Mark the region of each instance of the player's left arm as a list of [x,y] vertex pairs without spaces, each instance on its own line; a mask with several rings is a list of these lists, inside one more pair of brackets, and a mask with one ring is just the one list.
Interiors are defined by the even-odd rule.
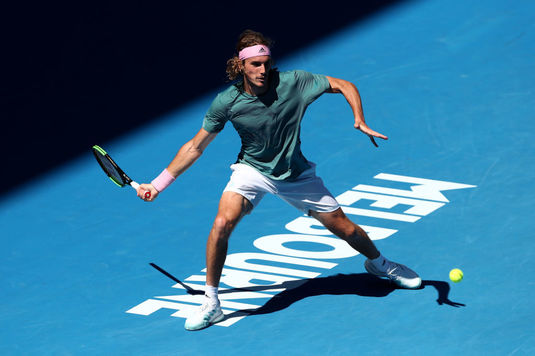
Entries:
[[354,127],[369,136],[373,144],[377,147],[377,143],[375,142],[375,138],[380,138],[385,140],[389,139],[386,136],[375,131],[368,127],[365,121],[360,94],[356,86],[351,82],[341,79],[326,76],[331,87],[326,92],[333,93],[340,93],[345,97],[353,112],[355,120]]

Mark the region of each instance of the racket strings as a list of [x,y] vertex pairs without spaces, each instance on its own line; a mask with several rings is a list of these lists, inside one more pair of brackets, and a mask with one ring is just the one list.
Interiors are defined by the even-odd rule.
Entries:
[[103,155],[99,152],[95,152],[95,156],[99,164],[100,164],[102,168],[111,180],[115,183],[121,186],[123,186],[125,183],[121,174],[117,167],[106,157],[108,156]]

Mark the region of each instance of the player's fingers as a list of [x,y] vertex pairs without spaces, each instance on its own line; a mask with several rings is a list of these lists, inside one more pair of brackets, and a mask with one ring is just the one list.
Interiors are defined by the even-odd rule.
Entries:
[[374,137],[380,138],[386,140],[388,139],[388,137],[384,135],[373,130],[366,125],[365,124],[355,125],[356,128],[365,134],[371,137],[373,136]]
[[145,191],[143,195],[145,199],[151,199],[152,195],[150,191]]
[[147,202],[153,202],[158,195],[158,191],[152,187],[153,186],[148,184],[143,187],[141,187],[142,191],[140,197],[143,200]]
[[155,199],[156,195],[156,191],[155,193],[152,189],[148,189],[144,192],[143,196],[143,200],[148,201],[146,202],[151,202]]
[[388,139],[388,137],[384,135],[374,131],[368,128],[369,129],[362,131],[371,137],[380,138],[386,140]]
[[140,193],[139,196],[142,200],[147,201],[149,200],[147,199],[151,197],[146,195],[147,191],[148,190],[142,189],[140,189]]
[[388,140],[388,137],[382,134],[375,132],[375,135],[373,136],[386,140]]
[[150,199],[152,195],[146,184],[142,184],[137,190],[137,194],[139,198],[145,201],[151,201],[148,199]]

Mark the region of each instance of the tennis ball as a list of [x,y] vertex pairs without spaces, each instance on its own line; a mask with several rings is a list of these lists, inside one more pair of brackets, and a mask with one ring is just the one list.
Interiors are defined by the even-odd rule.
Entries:
[[455,268],[450,271],[449,276],[450,280],[456,283],[460,282],[463,278],[463,272],[459,269]]

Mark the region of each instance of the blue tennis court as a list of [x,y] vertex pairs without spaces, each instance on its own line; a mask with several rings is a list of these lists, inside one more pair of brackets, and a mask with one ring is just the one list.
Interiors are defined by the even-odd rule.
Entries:
[[[387,257],[413,267],[424,280],[420,290],[401,290],[366,273],[363,265],[365,258],[356,254],[311,219],[279,199],[269,196],[237,227],[231,238],[220,293],[226,320],[200,332],[184,331],[184,318],[202,302],[202,296],[192,296],[172,280],[148,265],[154,263],[195,289],[202,289],[205,281],[205,244],[223,190],[240,147],[239,137],[229,124],[198,161],[152,204],[140,202],[131,188],[117,188],[105,178],[90,152],[21,187],[0,201],[2,302],[0,306],[0,353],[4,355],[234,355],[238,354],[335,355],[531,355],[535,353],[534,269],[533,229],[535,135],[535,3],[527,1],[430,1],[408,1],[347,27],[291,55],[276,59],[279,70],[301,69],[349,80],[358,86],[369,126],[390,137],[376,149],[363,134],[354,130],[351,111],[343,96],[326,94],[309,107],[302,126],[302,148],[306,157],[317,164],[317,172],[353,220],[364,228]],[[151,181],[174,156],[177,150],[199,130],[204,114],[220,88],[104,145],[108,152],[135,181]],[[464,270],[464,281],[454,284],[447,276],[452,267]]]

